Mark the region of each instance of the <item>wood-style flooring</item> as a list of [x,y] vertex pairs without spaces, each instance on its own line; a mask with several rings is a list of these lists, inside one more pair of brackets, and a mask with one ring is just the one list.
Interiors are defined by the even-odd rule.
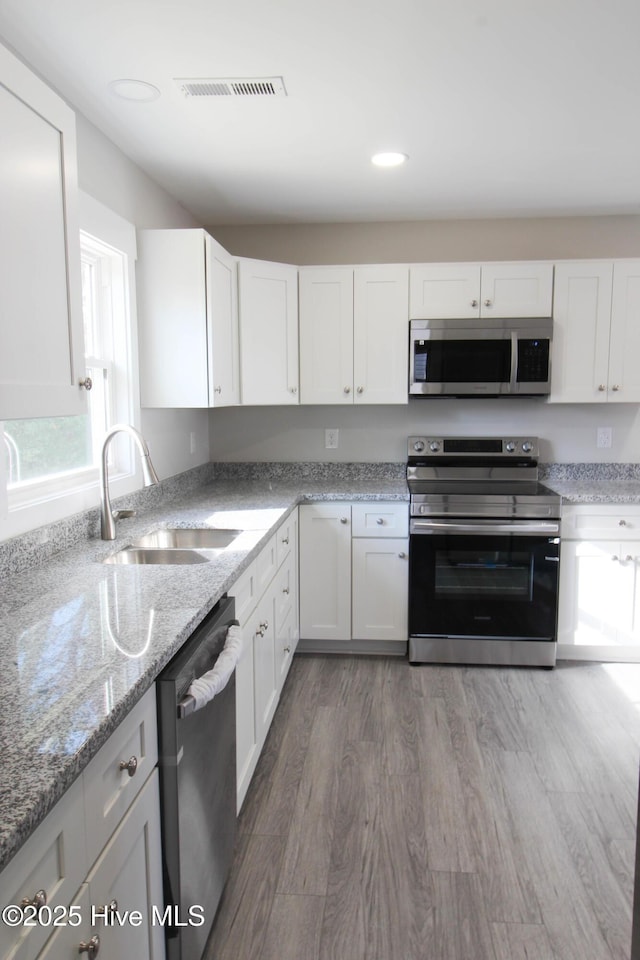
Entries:
[[563,662],[553,671],[513,668],[410,665],[399,658],[296,656],[241,815],[235,860],[207,950],[206,960],[629,960],[640,733],[640,665]]

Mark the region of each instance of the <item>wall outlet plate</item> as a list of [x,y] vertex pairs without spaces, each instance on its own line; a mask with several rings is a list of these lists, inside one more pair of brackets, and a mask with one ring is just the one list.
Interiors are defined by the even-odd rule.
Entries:
[[339,428],[329,428],[325,430],[325,449],[337,449],[339,442]]
[[602,449],[608,449],[612,447],[612,427],[597,427],[597,448]]

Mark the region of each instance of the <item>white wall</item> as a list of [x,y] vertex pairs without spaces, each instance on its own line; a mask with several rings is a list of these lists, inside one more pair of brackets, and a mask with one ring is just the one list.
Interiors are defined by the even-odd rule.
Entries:
[[[416,398],[405,407],[355,407],[333,406],[238,408],[216,409],[210,413],[211,456],[213,460],[246,461],[387,461],[400,462],[406,459],[406,437],[413,434],[454,435],[532,434],[541,438],[541,460],[547,462],[640,462],[640,408],[636,405],[552,405],[536,399],[466,400]],[[610,450],[596,450],[596,429],[599,425],[613,427],[613,444]],[[325,450],[324,429],[340,429],[338,450]]]

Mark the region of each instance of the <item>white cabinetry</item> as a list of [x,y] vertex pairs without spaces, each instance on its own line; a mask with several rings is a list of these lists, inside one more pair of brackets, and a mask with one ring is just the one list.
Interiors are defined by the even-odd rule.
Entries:
[[640,660],[640,506],[616,506],[592,504],[563,507],[563,538],[561,556],[558,640],[558,656],[573,659]]
[[344,503],[303,505],[300,509],[300,623],[301,649],[328,652],[372,652],[405,653],[407,638],[408,576],[408,509],[406,503]]
[[241,389],[242,403],[253,405],[298,404],[298,306],[297,267],[286,264],[240,259],[238,263],[239,293]]
[[301,402],[311,404],[388,404],[407,403],[408,323],[408,268],[400,266],[373,266],[369,267],[301,267],[299,274],[300,296],[300,370]]
[[415,265],[410,269],[410,319],[482,318],[547,317],[551,315],[553,295],[553,264],[542,262],[513,262],[480,264],[467,263]]
[[637,361],[640,351],[640,260],[561,263],[555,266],[554,335],[552,350],[552,402],[640,402],[640,366]]
[[229,592],[236,600],[236,616],[240,623],[243,636],[243,654],[236,668],[236,739],[237,761],[237,807],[241,807],[267,735],[298,640],[297,569],[297,510],[293,510],[283,522],[258,556],[240,576]]
[[0,350],[0,419],[61,416],[86,413],[86,392],[79,384],[85,377],[77,196],[75,118],[71,109],[0,44],[0,94],[2,175],[0,179],[0,205],[3,226],[0,235],[0,323],[3,341]]
[[172,229],[167,230],[141,230],[138,235],[138,281],[141,399],[145,407],[210,407],[239,403],[239,357],[236,260],[202,229]]
[[[111,956],[134,956],[152,960],[164,959],[164,934],[161,925],[153,923],[152,906],[162,909],[163,899],[159,796],[156,764],[157,754],[155,688],[150,689],[109,739],[0,875],[0,900],[3,905],[35,900],[40,890],[55,918],[72,921],[65,927],[56,927],[53,923],[13,928],[0,924],[0,956],[14,960],[35,960],[36,956],[50,960],[78,956],[82,944],[88,945],[94,936]],[[109,908],[123,916],[126,911],[140,911],[140,923],[107,922]]]

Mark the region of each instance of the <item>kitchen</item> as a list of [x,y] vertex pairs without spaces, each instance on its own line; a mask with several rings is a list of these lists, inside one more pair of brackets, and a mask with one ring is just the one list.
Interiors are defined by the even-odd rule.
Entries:
[[[356,405],[234,406],[215,409],[141,409],[139,422],[162,480],[196,469],[206,473],[207,463],[349,463],[400,464],[405,460],[407,436],[424,434],[493,436],[512,432],[541,437],[541,463],[555,464],[635,464],[639,447],[637,404],[608,403],[604,410],[592,403],[554,404],[523,399],[470,401],[450,399],[425,406],[423,401],[356,409]],[[76,116],[79,183],[81,190],[138,228],[196,227],[208,222],[210,233],[233,254],[252,258],[301,265],[470,261],[622,259],[638,255],[638,219],[636,209],[620,207],[612,197],[602,201],[600,216],[583,206],[581,215],[544,215],[544,209],[528,207],[524,216],[470,219],[478,213],[468,204],[466,219],[445,219],[445,213],[413,221],[397,195],[395,209],[404,212],[387,223],[382,215],[373,223],[318,222],[313,212],[297,222],[234,223],[224,212],[209,220],[192,215],[83,115],[81,108]],[[0,33],[56,87],[64,84],[59,64],[47,77],[47,48],[42,62],[23,24],[13,22],[8,8],[0,23]],[[35,529],[34,542],[42,525],[76,513],[85,506],[52,506],[45,520],[29,525],[25,511],[9,511],[5,483],[0,494],[3,540]],[[596,447],[596,431],[599,426],[611,428],[612,447]],[[325,448],[326,429],[338,430],[338,448]],[[59,37],[65,26],[44,20],[51,37]],[[357,485],[343,484],[347,501],[357,494]],[[125,104],[138,110],[135,123],[145,124],[137,105]],[[139,482],[130,483],[128,493],[138,489]],[[75,22],[71,11],[64,23]],[[224,70],[234,75],[240,66]],[[631,152],[626,131],[625,148]]]

